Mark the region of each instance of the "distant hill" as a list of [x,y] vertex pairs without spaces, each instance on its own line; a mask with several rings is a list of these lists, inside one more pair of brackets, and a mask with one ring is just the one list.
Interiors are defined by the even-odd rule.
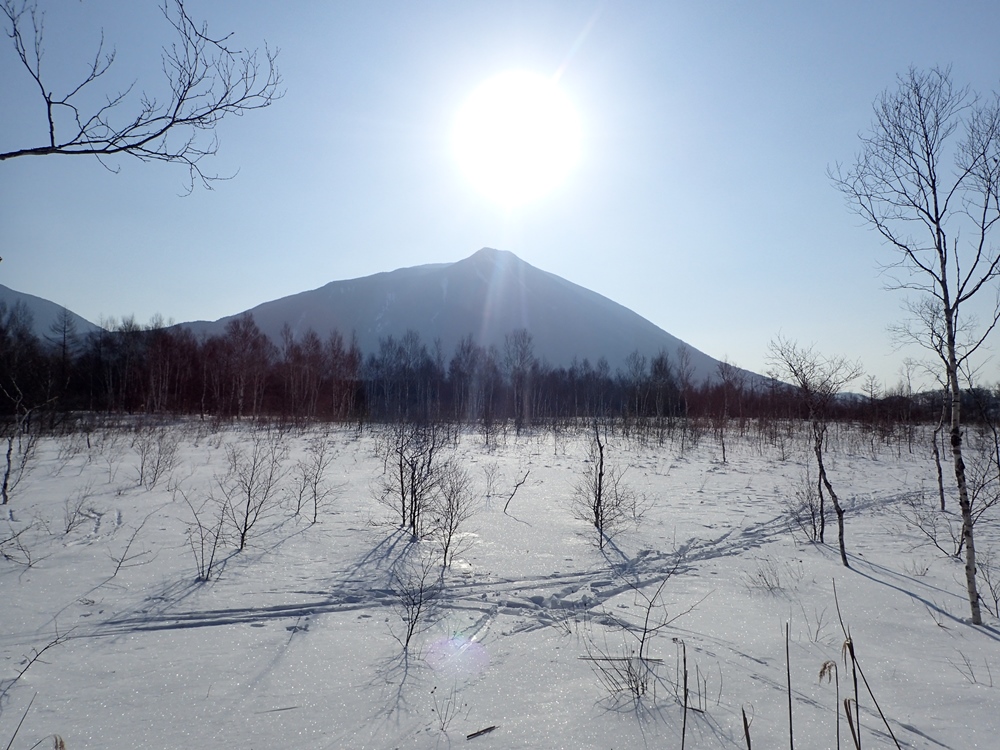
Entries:
[[[446,358],[450,358],[459,340],[469,334],[483,347],[496,346],[502,353],[505,335],[524,327],[532,336],[535,356],[553,366],[570,366],[574,359],[594,364],[606,357],[612,372],[625,368],[626,359],[634,350],[649,358],[664,350],[676,366],[678,347],[687,346],[697,382],[716,377],[717,361],[677,338],[622,305],[553,274],[535,268],[509,252],[486,248],[456,263],[422,265],[350,280],[334,281],[322,287],[258,305],[249,310],[260,329],[277,343],[286,322],[297,337],[311,328],[324,338],[336,329],[348,340],[353,331],[365,355],[378,351],[379,340],[390,335],[398,339],[412,328],[429,347],[439,338]],[[221,334],[234,315],[213,322],[199,321],[180,324],[198,334]]]
[[[66,308],[43,298],[17,291],[0,284],[0,305],[4,305],[9,310],[19,303],[23,304],[32,315],[32,329],[36,337],[43,340],[53,335],[51,329]],[[67,311],[78,335],[83,336],[91,332],[101,330],[100,327],[71,311]]]

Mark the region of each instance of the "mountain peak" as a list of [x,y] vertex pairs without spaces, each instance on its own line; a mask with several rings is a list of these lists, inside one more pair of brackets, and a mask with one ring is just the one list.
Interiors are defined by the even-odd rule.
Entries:
[[466,260],[476,263],[488,264],[494,264],[502,262],[517,262],[521,263],[523,262],[518,256],[511,252],[488,247],[483,247],[468,258]]
[[[600,295],[531,265],[511,252],[485,246],[463,260],[445,264],[423,265],[341,282],[332,282],[320,289],[265,303],[250,310],[259,328],[274,341],[280,340],[282,328],[287,322],[296,336],[312,328],[323,338],[335,330],[346,336],[354,335],[365,354],[378,352],[386,337],[402,338],[411,329],[425,342],[438,342],[446,357],[470,334],[479,347],[503,349],[508,334],[523,327],[532,335],[536,357],[553,367],[569,367],[575,362],[606,360],[612,371],[626,366],[626,360],[634,350],[649,359],[663,351],[673,358],[683,342],[628,309]],[[712,378],[717,363],[699,350],[688,347],[696,379]],[[223,331],[228,319],[192,326],[197,332],[214,333]]]

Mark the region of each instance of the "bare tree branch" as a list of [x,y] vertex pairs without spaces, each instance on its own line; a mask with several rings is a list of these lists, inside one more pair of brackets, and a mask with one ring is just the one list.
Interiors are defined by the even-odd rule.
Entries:
[[[24,156],[65,155],[93,155],[111,170],[104,158],[125,154],[145,162],[160,161],[184,164],[189,169],[188,193],[199,183],[209,190],[213,181],[229,178],[203,171],[201,161],[217,152],[218,142],[214,129],[226,115],[238,116],[268,106],[283,96],[281,76],[276,66],[277,51],[265,46],[263,53],[231,49],[228,43],[232,35],[210,37],[206,23],[198,26],[187,12],[183,0],[164,0],[161,11],[176,33],[175,41],[162,51],[162,68],[170,94],[162,99],[143,90],[135,101],[133,84],[122,91],[106,95],[104,104],[88,114],[77,107],[77,96],[106,73],[115,61],[115,51],[106,52],[103,32],[92,62],[77,84],[63,94],[55,94],[47,84],[43,71],[44,14],[38,10],[37,0],[0,0],[0,11],[6,20],[6,31],[26,72],[35,82],[45,108],[49,129],[44,144],[0,152],[0,161]],[[70,120],[60,116],[60,112],[69,112]]]

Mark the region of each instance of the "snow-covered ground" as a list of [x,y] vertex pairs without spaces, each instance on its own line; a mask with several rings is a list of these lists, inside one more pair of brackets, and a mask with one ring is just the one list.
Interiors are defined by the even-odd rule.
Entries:
[[[623,481],[645,499],[645,513],[599,550],[594,529],[573,512],[575,489],[588,465],[589,433],[509,436],[491,451],[475,431],[461,434],[455,455],[474,480],[475,512],[460,531],[458,557],[438,585],[440,552],[433,538],[415,544],[375,493],[384,468],[373,433],[349,428],[294,430],[282,437],[286,469],[308,457],[310,441],[327,438],[336,455],[322,481],[332,492],[314,525],[308,505],[294,515],[293,472],[282,479],[280,499],[251,530],[245,550],[222,547],[210,581],[200,583],[191,541],[194,507],[220,492],[230,445],[250,445],[250,428],[182,425],[160,435],[147,457],[178,439],[176,465],[139,484],[139,455],[130,433],[100,432],[42,439],[32,471],[2,510],[0,571],[0,742],[24,749],[59,734],[70,750],[89,748],[681,748],[725,748],[745,748],[742,710],[748,717],[753,748],[786,747],[790,730],[786,670],[790,667],[794,738],[800,748],[826,748],[841,747],[853,747],[834,682],[818,678],[825,661],[836,663],[841,700],[855,694],[833,591],[866,679],[901,748],[1000,748],[1000,625],[989,613],[982,628],[969,625],[962,564],[934,549],[906,520],[914,502],[932,512],[937,501],[935,473],[926,437],[875,447],[857,430],[834,429],[828,455],[830,479],[845,505],[850,570],[840,564],[832,512],[825,545],[811,543],[789,518],[812,457],[803,435],[773,441],[728,434],[726,463],[715,438],[641,442],[609,437],[607,461],[627,469]],[[635,653],[644,621],[649,624],[649,690],[640,700],[610,694],[604,682]],[[859,690],[862,748],[895,747],[862,681]],[[427,594],[410,647],[404,654],[407,599],[424,582]],[[1000,549],[998,518],[985,516],[977,529],[981,553]],[[688,672],[688,711],[683,708],[683,656]],[[202,522],[211,531],[210,505]]]

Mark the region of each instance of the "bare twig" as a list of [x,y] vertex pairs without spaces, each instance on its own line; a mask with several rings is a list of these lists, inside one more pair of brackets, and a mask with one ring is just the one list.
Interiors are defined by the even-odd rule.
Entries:
[[527,470],[523,478],[515,484],[514,488],[510,494],[507,500],[503,509],[503,513],[506,514],[510,503],[514,497],[517,491],[526,481],[531,470]]
[[37,691],[32,697],[29,703],[21,717],[5,750],[10,750],[21,728],[34,701],[37,696]]
[[791,683],[790,664],[790,652],[789,648],[790,634],[790,630],[789,623],[786,622],[785,633],[786,667],[789,725],[789,737],[790,749],[794,750],[793,717],[793,709]]
[[467,741],[487,734],[497,729],[497,725],[493,725],[477,731],[467,735]]
[[0,703],[4,700],[11,689],[34,664],[39,661],[42,655],[50,649],[63,643],[69,639],[72,629],[62,634],[57,631],[55,637],[40,649],[32,649],[31,657],[27,657],[27,662],[14,678],[10,679],[0,692]]
[[[845,637],[844,650],[850,657],[852,667],[861,678],[877,710],[897,749],[901,750],[899,743],[892,730],[890,725],[877,700],[864,674],[856,655],[854,642],[843,622],[834,580],[833,587],[835,602],[839,620]],[[857,710],[857,736],[860,737],[860,712]],[[855,692],[857,696],[857,685],[855,676]],[[855,698],[855,704],[857,709],[857,698]],[[854,731],[852,727],[852,735]]]

